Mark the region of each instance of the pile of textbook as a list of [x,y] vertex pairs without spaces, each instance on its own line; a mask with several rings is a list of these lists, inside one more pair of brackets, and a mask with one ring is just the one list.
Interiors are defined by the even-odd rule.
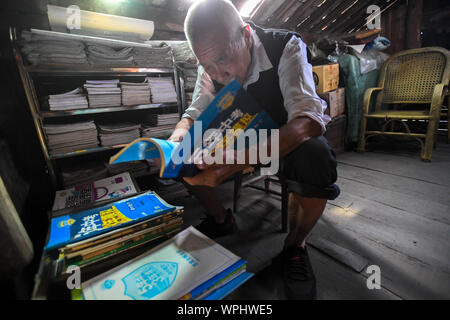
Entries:
[[58,257],[53,264],[53,278],[58,279],[63,278],[68,275],[67,267],[72,266],[83,268],[94,265],[130,251],[145,246],[158,239],[171,236],[181,230],[183,222],[182,215],[184,209],[167,203],[151,190],[99,206],[87,209],[73,210],[69,213],[51,218],[49,237],[45,249],[52,257]]
[[99,300],[166,300],[221,299],[250,278],[254,274],[246,272],[246,261],[241,259],[191,226],[145,253],[125,263],[82,283],[80,289],[72,289],[72,299]]
[[52,214],[64,209],[82,206],[86,206],[97,202],[114,199],[117,199],[127,195],[136,194],[138,189],[136,186],[134,181],[129,172],[125,172],[95,181],[91,181],[84,183],[78,184],[68,189],[56,191],[52,210]]

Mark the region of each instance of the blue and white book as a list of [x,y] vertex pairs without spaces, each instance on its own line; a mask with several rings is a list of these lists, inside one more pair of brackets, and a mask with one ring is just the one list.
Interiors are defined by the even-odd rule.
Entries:
[[219,287],[226,283],[238,275],[246,270],[246,261],[242,259],[232,265],[208,280],[198,286],[192,290],[186,295],[181,298],[183,300],[187,300],[200,299]]
[[[264,109],[260,107],[257,103],[236,80],[232,80],[229,84],[222,88],[205,110],[201,114],[181,142],[175,142],[153,138],[139,138],[130,143],[115,155],[110,158],[110,164],[132,161],[150,159],[160,162],[160,178],[170,178],[195,175],[198,171],[193,159],[204,153],[212,155],[217,144],[227,144],[226,133],[227,129],[242,130],[240,136],[245,137],[241,134],[249,129],[275,129],[279,127]],[[234,147],[238,148],[237,135],[234,139]]]
[[120,228],[134,224],[181,208],[169,204],[159,197],[156,193],[149,191],[130,198],[119,200],[113,203],[107,204],[99,207],[57,217],[51,219],[49,238],[45,250],[51,250],[92,237]]
[[109,271],[83,283],[81,289],[82,298],[86,300],[148,300],[152,299],[163,300],[170,300],[179,299],[237,262],[240,258],[228,250],[201,233],[191,226],[168,240],[153,248],[146,253],[131,260]]
[[227,296],[248,280],[254,275],[253,273],[245,272],[243,272],[220,287],[212,292],[208,295],[204,297],[203,296],[203,300],[221,300]]

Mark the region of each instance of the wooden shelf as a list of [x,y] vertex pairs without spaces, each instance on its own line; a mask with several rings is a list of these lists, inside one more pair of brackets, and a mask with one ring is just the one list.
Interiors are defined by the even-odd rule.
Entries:
[[51,118],[72,116],[81,115],[95,114],[128,111],[142,110],[146,110],[153,109],[157,111],[160,111],[167,108],[178,107],[177,101],[172,103],[148,104],[141,105],[123,106],[112,107],[98,108],[91,108],[74,110],[56,111],[40,111],[41,118]]
[[83,155],[95,153],[102,152],[110,150],[119,149],[123,148],[127,144],[123,144],[121,145],[117,145],[109,147],[103,147],[101,146],[93,148],[81,150],[65,153],[50,155],[50,159],[54,160],[58,159],[67,158],[80,155]]
[[49,65],[29,66],[25,66],[25,70],[30,73],[43,75],[50,74],[53,76],[58,76],[76,75],[80,76],[98,74],[102,75],[107,73],[109,76],[122,75],[135,76],[153,74],[174,74],[174,68],[155,68],[133,67],[98,67],[86,65],[78,66],[74,66],[63,64],[47,64]]

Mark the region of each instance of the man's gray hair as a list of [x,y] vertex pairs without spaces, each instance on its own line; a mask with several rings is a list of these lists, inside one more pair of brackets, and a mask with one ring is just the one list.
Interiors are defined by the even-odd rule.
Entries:
[[193,45],[198,39],[203,37],[207,34],[211,34],[226,31],[233,40],[245,24],[235,6],[228,0],[197,0],[189,9],[184,24],[185,35],[192,50],[193,49]]

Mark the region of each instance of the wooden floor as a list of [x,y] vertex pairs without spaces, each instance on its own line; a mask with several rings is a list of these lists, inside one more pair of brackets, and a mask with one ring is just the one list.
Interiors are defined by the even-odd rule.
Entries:
[[[432,163],[421,162],[418,152],[413,153],[396,150],[367,152],[362,154],[349,152],[338,155],[338,183],[342,193],[336,200],[328,202],[325,212],[308,239],[310,255],[317,279],[318,299],[450,299],[450,145],[440,141],[433,153]],[[286,235],[280,232],[280,197],[245,187],[239,210],[235,215],[239,228],[238,234],[216,239],[223,245],[248,261],[248,270],[255,273],[254,277],[227,298],[231,299],[285,299],[281,276],[270,267],[272,258],[280,252]],[[176,201],[185,206],[185,225],[197,225],[201,220],[203,211],[194,198],[186,198]],[[381,289],[368,290],[367,283],[370,274],[366,272],[370,265],[377,265],[381,271]],[[218,195],[226,207],[232,207],[232,183],[227,183],[218,188]]]

